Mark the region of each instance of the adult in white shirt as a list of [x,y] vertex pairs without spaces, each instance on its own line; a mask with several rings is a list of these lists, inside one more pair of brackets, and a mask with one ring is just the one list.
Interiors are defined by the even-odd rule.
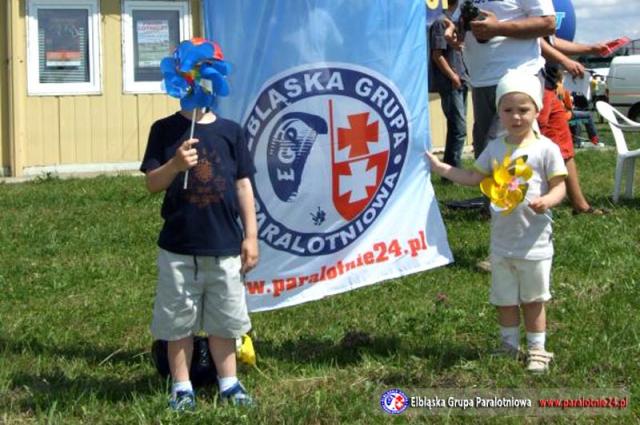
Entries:
[[[464,37],[463,55],[468,71],[472,88],[474,117],[473,136],[474,155],[477,158],[486,146],[487,141],[498,137],[499,124],[495,104],[495,92],[498,81],[510,70],[517,70],[536,75],[541,71],[545,62],[541,54],[540,38],[555,34],[556,19],[552,0],[472,0],[473,4],[480,9],[480,19],[473,20],[470,24],[471,30],[464,35],[450,31],[450,40],[455,44],[460,42]],[[483,44],[477,40],[489,40]]]

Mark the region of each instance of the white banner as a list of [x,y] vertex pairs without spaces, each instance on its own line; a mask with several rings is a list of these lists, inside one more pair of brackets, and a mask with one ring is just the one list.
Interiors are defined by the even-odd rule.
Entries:
[[227,59],[236,66],[231,78],[232,96],[221,100],[221,115],[240,121],[246,131],[247,141],[256,166],[255,185],[260,244],[260,265],[248,275],[247,292],[251,312],[294,305],[449,263],[453,260],[430,182],[424,151],[429,147],[426,36],[426,12],[423,0],[369,0],[300,2],[295,0],[272,0],[261,6],[249,0],[228,1],[209,0],[205,5],[207,36],[221,44]]

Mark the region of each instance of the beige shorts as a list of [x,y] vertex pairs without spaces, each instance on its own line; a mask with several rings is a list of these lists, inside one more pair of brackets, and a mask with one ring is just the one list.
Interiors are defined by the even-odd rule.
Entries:
[[528,260],[491,256],[492,284],[490,294],[490,303],[497,306],[511,306],[536,302],[544,302],[551,299],[550,289],[550,278],[552,262],[552,258],[541,260]]
[[238,338],[250,330],[251,326],[246,303],[245,290],[240,272],[241,260],[239,256],[214,257],[175,254],[160,248],[157,261],[158,271],[158,280],[151,327],[151,332],[156,339],[174,341],[194,334],[202,330],[208,334],[224,338]]

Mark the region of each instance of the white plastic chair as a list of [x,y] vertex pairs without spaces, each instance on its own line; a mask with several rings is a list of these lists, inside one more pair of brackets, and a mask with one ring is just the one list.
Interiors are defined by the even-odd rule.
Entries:
[[600,115],[608,121],[615,142],[617,153],[615,176],[615,184],[613,196],[613,201],[618,202],[622,183],[623,175],[626,187],[625,196],[631,199],[633,192],[633,185],[635,166],[635,159],[640,157],[640,148],[629,152],[625,138],[624,132],[640,131],[640,123],[631,120],[607,103],[599,100],[596,104],[596,108]]

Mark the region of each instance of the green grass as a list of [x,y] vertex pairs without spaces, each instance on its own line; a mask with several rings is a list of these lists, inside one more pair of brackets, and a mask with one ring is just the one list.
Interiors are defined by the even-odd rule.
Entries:
[[[241,369],[241,377],[260,402],[251,410],[217,407],[212,389],[198,393],[198,411],[178,417],[166,410],[166,384],[155,372],[148,353],[152,341],[148,330],[155,286],[155,240],[161,223],[159,215],[161,197],[146,194],[141,178],[125,176],[64,180],[49,177],[22,184],[0,184],[0,423],[120,424],[131,423],[302,423],[307,424],[428,422],[435,418],[419,415],[390,418],[376,405],[383,390],[393,387],[439,390],[508,388],[531,390],[562,388],[578,392],[599,388],[625,389],[631,393],[631,404],[624,417],[554,415],[544,420],[553,423],[631,423],[640,421],[640,290],[640,197],[614,205],[609,201],[613,185],[614,151],[585,151],[576,156],[585,193],[594,205],[612,210],[606,217],[574,216],[566,203],[555,210],[554,299],[550,302],[548,347],[558,358],[549,376],[530,376],[518,363],[488,356],[496,346],[495,310],[488,303],[489,276],[476,270],[474,264],[487,254],[489,224],[474,213],[442,210],[456,262],[449,266],[296,307],[252,315],[259,369]],[[478,190],[441,184],[439,178],[433,180],[440,201],[476,196]],[[469,422],[479,418],[439,416],[438,422]],[[502,422],[522,423],[523,417],[509,417]],[[636,175],[636,187],[640,194],[640,176]],[[640,148],[640,136],[632,142]]]

